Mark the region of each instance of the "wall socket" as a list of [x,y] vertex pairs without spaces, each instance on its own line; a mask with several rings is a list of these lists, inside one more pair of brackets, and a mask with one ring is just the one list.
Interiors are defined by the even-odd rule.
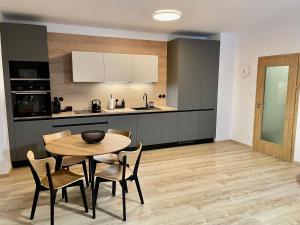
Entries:
[[166,98],[166,94],[159,94],[158,97],[161,98]]

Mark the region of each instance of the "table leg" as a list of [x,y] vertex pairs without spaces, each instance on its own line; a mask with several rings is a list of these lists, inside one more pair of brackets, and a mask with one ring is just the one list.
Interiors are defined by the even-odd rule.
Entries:
[[95,200],[95,192],[94,188],[95,190],[94,183],[94,175],[92,167],[93,169],[93,157],[89,157],[90,167],[91,180],[89,181],[91,181],[92,197],[92,205],[93,215],[93,219],[97,218],[96,217],[95,208],[96,203]]
[[56,155],[56,161],[55,170],[57,171],[61,169],[62,161],[62,156],[60,155]]

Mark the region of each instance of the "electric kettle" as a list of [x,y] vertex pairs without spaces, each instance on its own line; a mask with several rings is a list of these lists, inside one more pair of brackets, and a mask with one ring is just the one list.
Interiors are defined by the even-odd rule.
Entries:
[[102,112],[101,111],[101,101],[97,99],[93,99],[95,100],[92,100],[92,113]]

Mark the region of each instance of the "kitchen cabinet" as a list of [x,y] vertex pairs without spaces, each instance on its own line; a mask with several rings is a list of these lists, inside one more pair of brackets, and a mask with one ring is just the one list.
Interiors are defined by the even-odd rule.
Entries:
[[216,111],[214,110],[207,110],[203,111],[199,111],[199,125],[200,131],[198,139],[202,139],[215,138],[216,132]]
[[14,123],[15,139],[15,148],[14,150],[16,154],[16,160],[14,161],[18,161],[27,160],[27,155],[26,157],[28,151],[31,150],[34,152],[37,158],[46,157],[46,152],[44,148],[44,145],[42,137],[45,134],[53,133],[54,132],[52,127],[51,120],[37,120],[35,121],[19,121]]
[[188,111],[184,112],[179,112],[178,115],[178,140],[179,142],[190,141],[199,139],[200,133],[200,124],[199,111]]
[[104,54],[105,75],[105,81],[110,82],[131,82],[132,80],[132,64],[133,56],[129,54],[106,53],[104,53]]
[[6,33],[8,54],[8,60],[17,61],[29,61],[44,62],[48,62],[48,51],[47,34],[47,30],[46,26],[36,25],[23,24],[9,23],[1,23],[1,27],[3,27]]
[[65,130],[69,130],[74,134],[79,134],[84,131],[89,130],[102,130],[106,131],[107,129],[107,117],[84,117],[82,118],[72,118],[56,119],[52,120],[52,124],[53,128],[55,131],[53,132],[57,132]]
[[172,112],[170,113],[162,113],[157,115],[162,118],[162,143],[169,143],[178,142],[178,113],[176,112]]
[[161,144],[162,142],[162,120],[160,114],[159,114],[153,113],[155,114],[147,114],[137,115],[137,142],[141,142],[144,145],[150,145]]
[[220,44],[219,41],[208,40],[190,39],[180,38],[168,42],[167,83],[167,104],[180,110],[191,110],[216,108],[217,104],[218,78],[219,58],[219,48]]
[[120,115],[116,116],[109,116],[108,119],[108,128],[114,129],[127,130],[131,131],[131,142],[130,147],[135,147],[137,144],[136,140],[137,138],[137,130],[136,132],[137,126],[137,116],[135,115]]
[[92,52],[88,52],[72,51],[72,64],[73,78],[73,82],[104,82],[105,78],[104,70],[103,53]]
[[133,70],[132,74],[133,74],[132,82],[158,82],[158,56],[150,55],[133,55]]

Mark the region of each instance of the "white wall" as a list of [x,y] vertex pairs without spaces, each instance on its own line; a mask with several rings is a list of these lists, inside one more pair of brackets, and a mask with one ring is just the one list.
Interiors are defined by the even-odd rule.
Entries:
[[9,142],[8,134],[7,121],[6,109],[5,94],[4,86],[3,73],[2,57],[1,46],[1,35],[0,37],[0,174],[6,174],[10,171],[11,167],[10,153]]
[[236,49],[237,39],[237,35],[232,33],[220,33],[220,54],[219,75],[218,90],[217,119],[216,140],[224,140],[231,139],[231,122],[232,108],[233,86],[234,78]]
[[[300,53],[300,27],[292,24],[284,24],[286,25],[271,29],[269,27],[267,31],[262,31],[260,30],[247,33],[240,33],[238,36],[237,44],[236,67],[234,81],[233,105],[232,110],[232,139],[248,145],[252,145],[255,102],[256,87],[257,67],[258,57],[279,54]],[[295,161],[300,161],[300,119],[299,117],[297,125],[296,143],[295,150]],[[241,78],[238,71],[240,66],[244,63],[248,63],[251,68],[251,75],[246,78]],[[300,117],[300,112],[298,114]]]

